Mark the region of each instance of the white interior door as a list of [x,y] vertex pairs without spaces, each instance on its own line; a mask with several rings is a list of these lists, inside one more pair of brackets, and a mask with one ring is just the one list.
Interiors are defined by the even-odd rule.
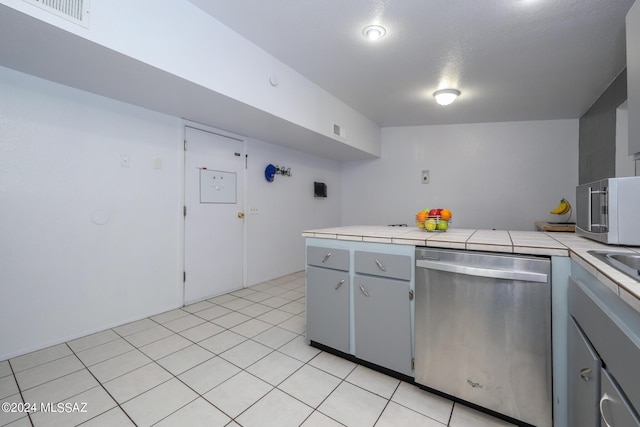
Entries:
[[185,285],[184,298],[185,304],[190,303],[238,289],[243,286],[244,258],[244,191],[245,169],[244,142],[230,137],[197,129],[187,126],[185,130],[186,145],[185,160]]

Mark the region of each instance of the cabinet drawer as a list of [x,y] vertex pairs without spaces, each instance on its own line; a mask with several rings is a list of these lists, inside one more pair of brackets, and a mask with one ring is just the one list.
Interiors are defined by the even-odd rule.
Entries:
[[365,274],[391,278],[395,278],[403,280],[411,280],[412,265],[410,256],[402,255],[387,254],[374,252],[355,251],[355,272]]
[[602,425],[633,427],[640,427],[640,421],[637,417],[634,410],[616,383],[616,382],[604,368],[601,377],[601,391],[602,395],[600,401],[599,407],[601,416],[603,421]]
[[339,270],[348,271],[350,266],[349,255],[349,251],[344,249],[340,249],[312,246],[307,246],[307,264],[317,266]]

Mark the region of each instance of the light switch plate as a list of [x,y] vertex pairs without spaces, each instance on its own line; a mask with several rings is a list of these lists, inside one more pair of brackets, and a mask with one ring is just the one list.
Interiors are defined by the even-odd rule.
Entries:
[[153,159],[153,169],[158,170],[162,170],[163,168],[163,159],[160,157],[154,156]]
[[430,174],[429,170],[422,170],[421,178],[421,182],[424,184],[428,184],[430,181]]

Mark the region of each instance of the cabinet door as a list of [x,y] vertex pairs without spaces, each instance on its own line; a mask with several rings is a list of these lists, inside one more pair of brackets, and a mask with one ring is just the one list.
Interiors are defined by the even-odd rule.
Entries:
[[601,396],[599,404],[600,414],[603,426],[612,427],[640,427],[640,422],[626,398],[619,388],[616,382],[610,375],[606,369],[603,368],[601,378]]
[[307,322],[306,331],[308,339],[346,353],[349,352],[350,335],[349,318],[350,292],[349,273],[340,271],[308,266],[306,274],[307,299]]
[[599,413],[598,409],[601,362],[597,354],[574,320],[570,316],[568,329],[568,409],[569,427],[599,427]]
[[392,370],[400,373],[412,376],[411,361],[411,340],[410,315],[409,282],[357,275],[354,278],[354,315],[355,353],[358,358]]
[[640,152],[640,2],[636,1],[629,11],[626,18],[626,44],[628,98],[629,148],[628,154],[633,155]]

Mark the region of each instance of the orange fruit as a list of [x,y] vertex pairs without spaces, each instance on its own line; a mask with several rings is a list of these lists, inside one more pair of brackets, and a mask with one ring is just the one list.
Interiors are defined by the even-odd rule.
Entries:
[[451,219],[452,215],[451,211],[447,209],[442,209],[440,215],[443,220],[447,220]]
[[421,211],[417,213],[416,218],[417,221],[422,222],[426,220],[428,215],[428,214],[423,211]]

